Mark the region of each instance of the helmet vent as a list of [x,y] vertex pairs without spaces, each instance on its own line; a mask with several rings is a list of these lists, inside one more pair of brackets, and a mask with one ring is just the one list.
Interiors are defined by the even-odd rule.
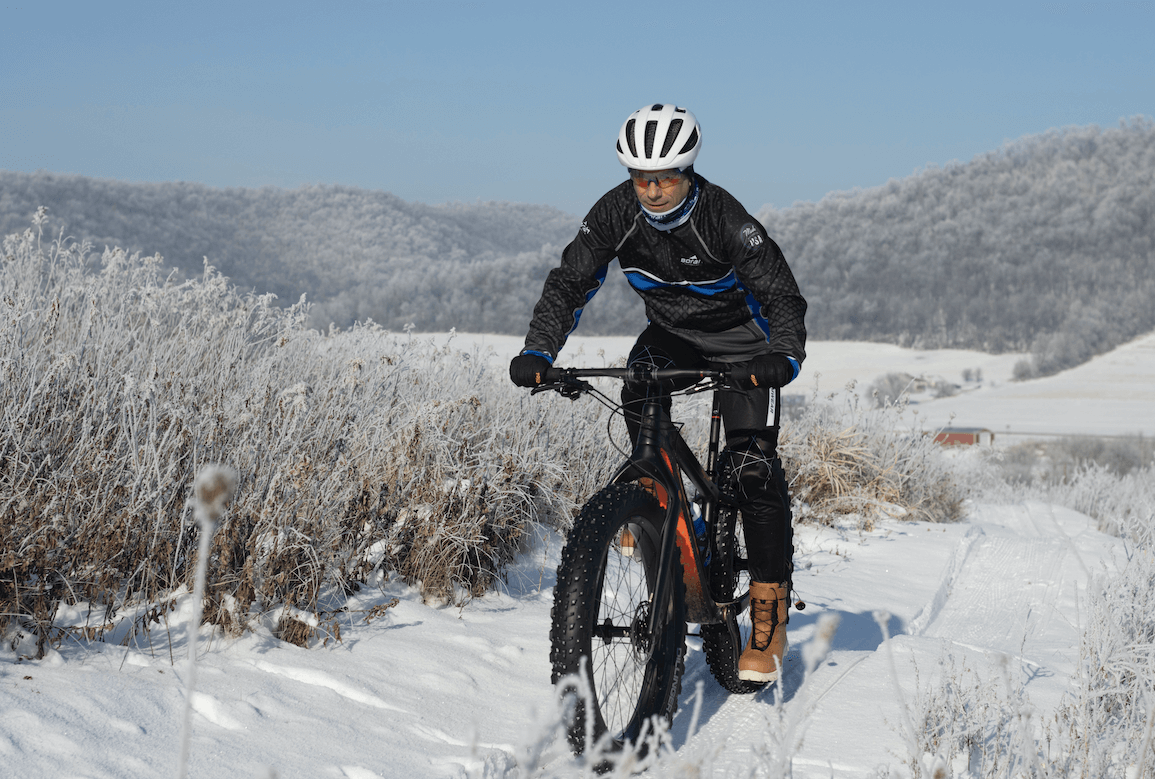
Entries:
[[654,155],[653,153],[658,121],[647,121],[645,131],[644,146],[645,150],[644,157],[647,159],[652,159]]
[[630,153],[634,157],[638,157],[634,132],[635,130],[636,120],[630,119],[627,123],[625,130],[625,134]]
[[685,153],[694,148],[698,141],[698,131],[695,126],[686,144],[682,148],[679,153]]
[[683,123],[682,119],[673,119],[670,124],[661,150],[661,156],[664,157],[668,154],[680,131]]

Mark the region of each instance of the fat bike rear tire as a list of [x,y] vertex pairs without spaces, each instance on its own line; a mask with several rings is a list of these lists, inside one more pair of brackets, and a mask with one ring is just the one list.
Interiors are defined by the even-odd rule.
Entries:
[[[609,733],[614,751],[637,743],[647,733],[653,717],[665,718],[667,725],[676,710],[684,664],[686,623],[684,587],[680,558],[674,553],[670,596],[665,603],[652,603],[664,513],[651,493],[632,483],[606,486],[585,504],[564,547],[557,574],[550,636],[553,683],[576,694],[575,714],[567,735],[574,753],[582,753]],[[649,627],[657,617],[665,627],[650,639]],[[622,542],[624,529],[635,542],[632,552]]]
[[[766,684],[738,679],[738,660],[749,639],[752,626],[748,607],[742,609],[732,608],[726,620],[717,624],[702,625],[700,632],[707,664],[718,683],[730,693],[745,694],[755,692],[763,688]],[[747,565],[747,556],[742,525],[737,509],[728,508],[721,510],[715,530],[715,551],[709,572],[710,586],[716,600],[733,602],[748,595],[750,578]]]

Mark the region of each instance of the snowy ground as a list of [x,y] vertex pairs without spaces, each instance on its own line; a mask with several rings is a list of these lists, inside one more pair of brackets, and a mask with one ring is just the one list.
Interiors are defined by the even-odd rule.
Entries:
[[[951,425],[988,428],[996,434],[996,444],[1000,439],[1062,435],[1155,436],[1155,334],[1149,334],[1058,375],[1022,382],[1010,382],[1015,364],[1027,355],[1017,353],[994,355],[968,350],[914,350],[886,344],[820,341],[807,343],[808,355],[799,378],[784,391],[818,400],[835,393],[844,394],[849,384],[864,398],[870,385],[887,374],[895,373],[948,382],[958,387],[958,395],[935,400],[930,393],[914,394],[910,412],[918,412],[919,422],[928,429]],[[634,340],[628,337],[596,338],[573,336],[561,354],[558,365],[598,365],[626,357]],[[458,336],[458,344],[476,343],[493,349],[495,358],[506,360],[520,349],[524,340],[516,336]],[[979,381],[963,379],[966,372],[983,377]]]
[[[792,614],[784,682],[753,696],[727,696],[711,679],[695,639],[691,639],[681,708],[673,724],[674,745],[688,754],[714,753],[714,776],[737,775],[767,739],[766,711],[776,694],[805,714],[805,742],[793,761],[795,777],[866,777],[879,765],[899,766],[907,755],[898,729],[902,711],[886,657],[893,650],[905,700],[936,676],[947,653],[994,680],[997,658],[1004,657],[1040,713],[1053,709],[1076,666],[1080,629],[1076,599],[1092,573],[1121,559],[1121,543],[1094,530],[1091,519],[1066,509],[1031,505],[971,505],[967,521],[952,526],[886,522],[867,532],[799,526],[796,586],[809,608]],[[552,705],[547,636],[558,538],[544,538],[511,575],[507,589],[459,609],[425,605],[412,590],[390,582],[366,589],[341,622],[342,641],[305,650],[277,641],[262,629],[231,641],[202,634],[199,692],[195,698],[190,777],[450,777],[476,775],[487,753],[512,752],[536,738]],[[42,661],[16,662],[6,648],[0,655],[0,777],[151,777],[176,775],[185,674],[178,612],[169,615],[173,632],[155,626],[149,645],[66,644]],[[975,353],[896,353],[875,345],[815,344],[807,366],[831,382],[864,381],[918,362],[943,373],[982,366],[986,386],[970,395],[926,404],[982,400],[987,419],[1015,418],[1007,405],[1022,399],[1004,383],[1014,360]],[[1149,391],[1155,341],[1143,339],[1074,372],[1030,384],[1093,390],[1094,379],[1116,371],[1137,376],[1134,392]],[[803,691],[801,652],[822,614],[842,619],[830,653]],[[1084,432],[1121,429],[1122,412],[1092,402],[1078,418]],[[629,339],[586,339],[583,360],[612,360],[628,350]],[[1070,397],[1040,395],[1032,401],[1045,421],[1060,423]],[[872,613],[886,611],[894,640],[885,645]],[[699,727],[690,733],[693,693],[701,682]],[[520,345],[490,336],[485,341],[509,355]],[[1136,411],[1133,421],[1147,432],[1151,410]],[[849,365],[857,358],[864,372],[849,377]]]
[[1050,377],[1012,384],[1004,382],[963,392],[957,396],[919,404],[930,423],[947,424],[951,414],[955,414],[954,425],[987,427],[997,434],[1029,437],[1041,434],[1087,434],[1120,436],[1155,435],[1155,334],[1148,334],[1075,368]]
[[[901,709],[873,611],[886,610],[904,696],[913,699],[916,666],[922,685],[934,678],[947,652],[997,681],[994,660],[1004,654],[1038,710],[1052,710],[1076,665],[1079,636],[1076,600],[1088,573],[1119,556],[1119,542],[1094,531],[1084,515],[1042,505],[978,506],[965,523],[950,526],[888,522],[865,534],[799,527],[796,586],[809,607],[792,615],[784,684],[751,696],[729,696],[712,681],[696,640],[690,642],[682,707],[674,721],[675,746],[693,755],[716,752],[714,776],[736,775],[766,740],[766,712],[775,694],[805,713],[805,742],[793,762],[796,777],[867,777],[876,766],[901,764],[906,752],[899,730]],[[548,541],[521,562],[506,592],[478,600],[465,609],[428,607],[409,589],[387,585],[358,604],[366,610],[397,596],[401,602],[368,625],[360,613],[342,628],[343,641],[307,650],[287,645],[262,632],[231,641],[214,640],[202,654],[189,776],[290,777],[455,777],[478,771],[488,750],[514,751],[537,736],[537,726],[551,706],[547,634],[557,541]],[[155,650],[98,645],[64,647],[42,662],[0,663],[0,776],[154,777],[175,774],[185,671],[161,645]],[[813,634],[817,618],[831,612],[842,619],[831,650],[801,698],[801,647]],[[701,681],[703,697],[698,729],[690,734],[693,692]]]

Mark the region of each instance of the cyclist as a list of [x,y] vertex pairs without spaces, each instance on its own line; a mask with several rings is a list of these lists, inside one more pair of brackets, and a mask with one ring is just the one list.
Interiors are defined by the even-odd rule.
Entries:
[[[619,132],[616,155],[630,177],[597,201],[562,254],[560,265],[549,273],[532,318],[524,349],[510,363],[510,377],[517,386],[537,386],[579,321],[583,309],[603,283],[609,262],[617,257],[629,283],[644,300],[649,323],[630,352],[628,362],[687,368],[730,363],[741,390],[725,393],[721,412],[740,487],[739,497],[750,567],[752,635],[739,659],[739,678],[754,682],[776,681],[787,647],[786,630],[791,549],[788,505],[772,469],[777,457],[779,389],[796,378],[805,355],[804,299],[778,245],[732,195],[695,172],[693,165],[702,145],[701,130],[692,112],[670,104],[652,104],[630,114]],[[628,430],[636,442],[644,389],[626,384],[621,392]]]

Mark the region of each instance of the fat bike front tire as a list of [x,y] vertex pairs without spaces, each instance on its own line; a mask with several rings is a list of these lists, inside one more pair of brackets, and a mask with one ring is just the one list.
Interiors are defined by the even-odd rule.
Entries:
[[[575,714],[567,735],[574,753],[582,753],[609,733],[614,751],[635,744],[648,732],[652,717],[663,717],[668,724],[676,709],[684,665],[686,623],[684,588],[680,559],[675,552],[671,573],[673,585],[666,603],[652,602],[664,513],[651,493],[632,483],[606,486],[585,504],[563,549],[555,589],[551,631],[552,682],[576,694]],[[665,626],[652,638],[650,627],[656,621]]]

